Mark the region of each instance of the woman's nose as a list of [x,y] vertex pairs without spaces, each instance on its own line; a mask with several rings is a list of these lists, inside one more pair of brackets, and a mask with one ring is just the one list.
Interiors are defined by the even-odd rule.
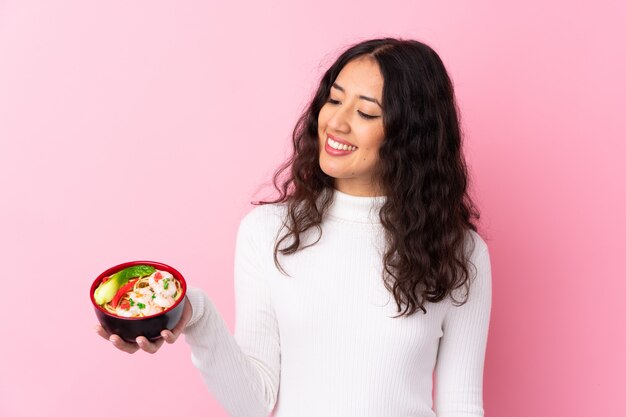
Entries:
[[347,108],[343,107],[337,108],[328,121],[328,125],[332,130],[347,133],[350,129],[348,117]]

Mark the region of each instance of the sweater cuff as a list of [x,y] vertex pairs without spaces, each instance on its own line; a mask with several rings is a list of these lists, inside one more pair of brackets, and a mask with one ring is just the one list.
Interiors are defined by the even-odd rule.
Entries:
[[186,295],[192,307],[192,316],[186,326],[183,332],[185,333],[190,330],[199,322],[201,317],[207,312],[208,313],[211,309],[207,309],[207,305],[210,301],[201,289],[193,287],[188,287]]

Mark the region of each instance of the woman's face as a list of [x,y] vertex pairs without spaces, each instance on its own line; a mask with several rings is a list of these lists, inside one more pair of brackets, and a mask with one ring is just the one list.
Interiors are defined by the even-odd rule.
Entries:
[[[335,179],[335,188],[345,193],[358,196],[371,196],[384,195],[377,181],[375,173],[378,162],[378,151],[384,139],[382,111],[382,99],[383,79],[375,59],[367,56],[363,56],[347,63],[340,72],[331,88],[328,100],[321,109],[318,118],[319,163],[323,172]],[[332,146],[338,142],[352,146],[347,150],[335,150]]]

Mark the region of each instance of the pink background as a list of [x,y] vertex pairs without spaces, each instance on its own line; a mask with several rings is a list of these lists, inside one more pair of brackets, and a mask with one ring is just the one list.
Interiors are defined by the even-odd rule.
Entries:
[[226,416],[191,364],[185,341],[165,346],[157,355],[121,353],[93,332],[95,317],[87,295],[92,279],[107,267],[127,260],[152,259],[171,264],[210,295],[233,330],[233,264],[235,232],[252,199],[271,196],[272,188],[260,188],[290,150],[290,133],[321,73],[347,44],[384,35],[416,38],[437,49],[454,80],[466,136],[466,152],[474,180],[473,192],[482,212],[482,234],[490,246],[494,283],[492,317],[486,362],[484,399],[487,416],[526,417],[581,416],[626,416],[625,270],[623,265],[626,201],[624,48],[626,11],[621,1],[587,2],[552,1],[502,2],[493,1],[381,2],[319,0],[305,5],[290,1],[235,3],[196,1],[19,1],[0,1],[0,253],[2,268],[0,371],[0,416],[140,415],[165,416],[180,410],[187,416]]

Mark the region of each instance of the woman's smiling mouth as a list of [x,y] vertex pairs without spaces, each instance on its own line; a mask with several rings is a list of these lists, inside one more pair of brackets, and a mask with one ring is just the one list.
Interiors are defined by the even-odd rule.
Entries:
[[341,156],[350,154],[355,151],[357,147],[340,143],[334,140],[330,137],[328,137],[325,144],[325,151],[329,154],[335,156]]
[[339,139],[329,134],[325,143],[325,149],[328,154],[335,156],[340,156],[349,154],[353,152],[358,149],[356,146],[352,145],[345,141]]

